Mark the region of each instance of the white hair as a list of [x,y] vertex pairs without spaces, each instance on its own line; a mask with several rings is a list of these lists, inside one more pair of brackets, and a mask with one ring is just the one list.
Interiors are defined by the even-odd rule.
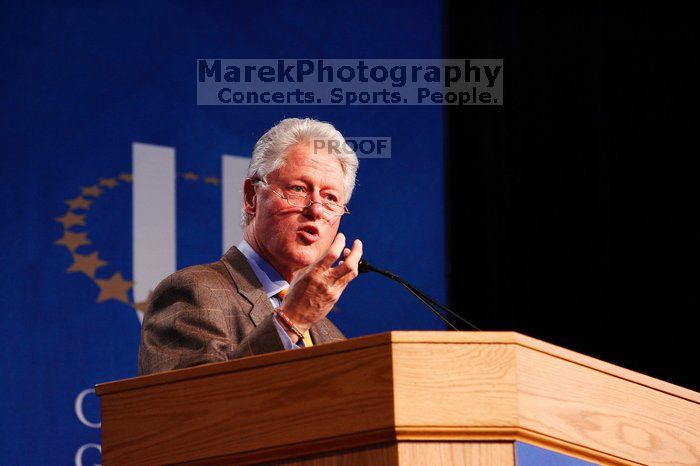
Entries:
[[[347,144],[343,136],[334,126],[329,123],[307,118],[288,118],[281,121],[266,132],[257,142],[254,147],[247,175],[247,179],[266,179],[267,175],[284,166],[288,150],[299,144],[319,140],[324,143],[323,150],[337,157],[341,165],[343,173],[345,196],[343,203],[348,204],[356,183],[356,174],[359,164],[356,154]],[[242,221],[244,226],[251,222],[251,217],[242,209]]]

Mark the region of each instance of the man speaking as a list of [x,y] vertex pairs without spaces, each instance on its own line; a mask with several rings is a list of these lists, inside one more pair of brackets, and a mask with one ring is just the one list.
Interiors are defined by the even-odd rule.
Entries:
[[285,119],[265,133],[255,145],[244,187],[243,215],[244,239],[237,247],[232,247],[218,262],[185,268],[167,277],[156,288],[144,317],[139,352],[139,374],[142,375],[281,350],[326,343],[344,339],[343,335],[326,317],[348,284],[358,273],[358,263],[362,255],[362,242],[355,240],[349,249],[343,234],[338,232],[341,217],[349,212],[346,206],[354,189],[358,160],[353,151],[328,149],[341,147],[347,149],[343,136],[330,124],[310,119]]

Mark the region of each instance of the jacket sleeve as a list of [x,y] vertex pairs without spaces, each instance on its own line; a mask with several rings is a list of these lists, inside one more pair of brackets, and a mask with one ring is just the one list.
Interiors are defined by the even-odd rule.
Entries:
[[221,273],[210,266],[194,266],[176,272],[161,282],[154,292],[147,310],[144,316],[139,351],[139,375],[143,375],[243,357],[252,355],[284,350],[284,346],[274,325],[272,313],[257,326],[253,324],[232,283]]

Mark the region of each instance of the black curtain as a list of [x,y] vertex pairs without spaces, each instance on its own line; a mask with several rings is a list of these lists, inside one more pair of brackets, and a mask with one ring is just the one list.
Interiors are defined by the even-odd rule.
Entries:
[[698,332],[693,323],[700,307],[700,219],[697,160],[700,155],[695,143],[698,121],[695,99],[698,19],[691,12],[669,11],[666,5],[628,9],[587,5],[538,7],[522,2],[450,2],[445,5],[445,55],[450,58],[504,58],[504,105],[499,107],[453,106],[446,109],[449,287],[450,305],[483,329],[516,331],[696,390],[700,389],[696,359]]

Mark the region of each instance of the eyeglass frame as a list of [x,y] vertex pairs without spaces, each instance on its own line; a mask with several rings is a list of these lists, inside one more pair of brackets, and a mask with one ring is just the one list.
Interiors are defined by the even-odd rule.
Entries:
[[[332,217],[340,217],[351,213],[347,207],[347,205],[329,201],[315,201],[311,200],[309,195],[307,194],[303,196],[294,196],[304,199],[308,199],[309,203],[305,206],[298,206],[291,203],[289,196],[278,192],[273,188],[271,184],[262,178],[252,178],[254,183],[263,183],[271,191],[286,201],[290,206],[305,209],[316,203],[321,204],[322,207],[325,214]],[[325,208],[326,204],[336,205],[343,208],[344,212],[338,214],[330,212]]]

